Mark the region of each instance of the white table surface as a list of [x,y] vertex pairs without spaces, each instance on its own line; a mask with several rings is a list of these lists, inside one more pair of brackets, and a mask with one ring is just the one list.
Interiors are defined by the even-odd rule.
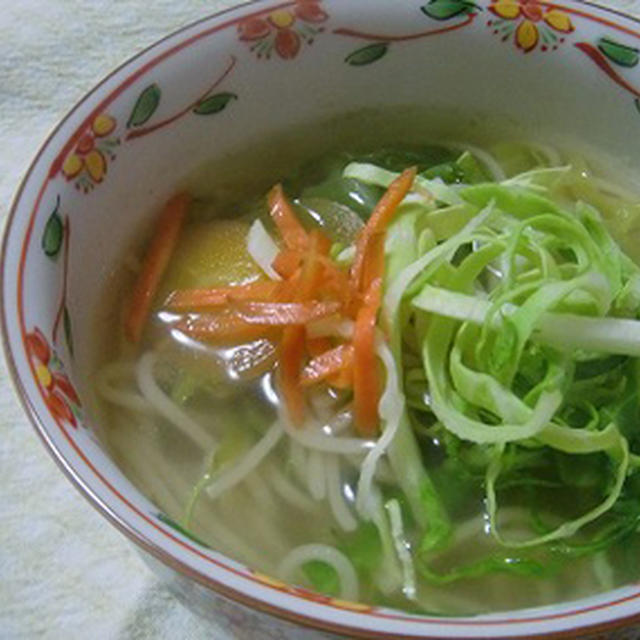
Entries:
[[[75,491],[55,466],[19,407],[3,359],[0,355],[0,639],[43,638],[133,639],[162,638],[232,640],[258,640],[249,629],[224,629],[201,620],[179,605],[144,565],[131,545]],[[227,0],[0,0],[0,227],[4,225],[11,200],[21,178],[46,135],[76,101],[115,66],[165,34],[199,18],[237,3]],[[638,11],[638,0],[609,0],[605,3]]]

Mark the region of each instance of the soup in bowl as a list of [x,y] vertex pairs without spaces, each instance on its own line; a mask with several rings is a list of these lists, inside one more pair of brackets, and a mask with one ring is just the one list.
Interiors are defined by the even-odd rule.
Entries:
[[504,637],[580,633],[629,623],[638,613],[640,518],[638,387],[640,280],[640,196],[633,176],[640,157],[628,134],[638,118],[633,70],[638,61],[633,20],[579,4],[432,2],[411,7],[368,2],[366,10],[331,2],[254,3],[194,25],[151,48],[110,76],[66,118],[39,154],[16,201],[5,242],[3,281],[5,338],[19,389],[43,439],[66,471],[97,507],[146,551],[176,570],[193,606],[225,610],[227,596],[255,625],[288,626],[250,613],[242,604],[327,631],[372,637]]

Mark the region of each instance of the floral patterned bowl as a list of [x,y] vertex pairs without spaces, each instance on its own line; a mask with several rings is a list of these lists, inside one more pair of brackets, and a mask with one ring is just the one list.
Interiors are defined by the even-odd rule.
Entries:
[[434,618],[333,600],[266,578],[190,538],[130,484],[109,458],[96,435],[99,426],[86,401],[94,353],[93,318],[110,272],[148,216],[185,176],[214,156],[219,157],[292,127],[363,109],[413,105],[438,108],[454,120],[470,114],[477,125],[487,113],[497,122],[549,136],[568,135],[624,158],[632,168],[640,166],[640,148],[634,136],[640,129],[640,23],[628,16],[573,0],[406,0],[398,3],[379,0],[270,0],[250,3],[199,22],[159,42],[112,73],[71,111],[42,147],[18,193],[5,236],[2,269],[2,326],[6,352],[22,401],[44,443],[71,480],[110,521],[149,554],[149,560],[193,606],[264,638],[325,638],[330,631],[366,638],[385,637],[476,638],[593,636],[620,626],[619,637],[639,637],[629,626],[640,621],[640,586],[632,585],[579,601],[538,609],[462,618]]

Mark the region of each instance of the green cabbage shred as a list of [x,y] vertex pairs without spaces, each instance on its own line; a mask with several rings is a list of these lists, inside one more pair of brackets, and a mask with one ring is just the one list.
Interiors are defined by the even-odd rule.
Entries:
[[[465,151],[457,160],[449,159],[421,171],[387,234],[384,306],[380,322],[387,329],[397,368],[404,373],[405,414],[387,455],[401,487],[414,493],[406,496],[421,534],[411,543],[418,575],[428,583],[443,584],[502,572],[541,578],[553,574],[572,557],[598,554],[638,530],[640,522],[640,482],[634,481],[640,460],[640,271],[610,233],[593,199],[575,197],[585,191],[583,172],[571,166],[552,167],[528,157],[521,173],[507,171],[508,178],[498,183],[472,154]],[[472,487],[483,487],[487,526],[501,551],[443,570],[437,568],[455,536],[451,513],[458,503],[450,495],[458,486],[458,495],[473,493]],[[513,509],[515,492],[557,491],[559,501],[544,513],[538,500],[526,500],[521,510],[529,512],[527,533],[502,523],[503,501]],[[349,162],[342,178],[385,189],[400,172],[371,162]],[[421,441],[436,441],[445,447],[446,460],[429,464]],[[525,163],[523,149],[513,149],[513,166]],[[606,215],[611,219],[612,195]]]

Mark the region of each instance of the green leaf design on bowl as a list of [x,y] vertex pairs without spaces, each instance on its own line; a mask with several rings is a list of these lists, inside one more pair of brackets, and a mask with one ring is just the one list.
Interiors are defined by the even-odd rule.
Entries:
[[628,67],[633,67],[637,65],[639,60],[639,50],[635,48],[622,44],[612,39],[603,37],[598,40],[598,49],[612,62],[621,66]]
[[430,17],[437,20],[447,20],[456,16],[470,13],[478,9],[477,5],[467,0],[430,0],[428,4],[421,6],[421,11]]
[[156,110],[159,104],[161,96],[161,91],[157,84],[152,84],[147,87],[140,93],[127,123],[127,128],[138,127],[147,122]]
[[197,104],[197,105],[193,110],[194,113],[200,115],[209,115],[218,113],[224,110],[231,100],[237,99],[237,95],[229,92],[223,92],[205,98]]
[[58,254],[62,246],[64,234],[64,225],[61,217],[59,213],[60,198],[58,196],[54,210],[49,217],[45,226],[41,242],[44,253],[51,258],[55,258]]
[[388,51],[389,44],[385,42],[378,42],[361,48],[354,51],[346,57],[345,62],[351,65],[356,66],[368,65],[382,58]]

